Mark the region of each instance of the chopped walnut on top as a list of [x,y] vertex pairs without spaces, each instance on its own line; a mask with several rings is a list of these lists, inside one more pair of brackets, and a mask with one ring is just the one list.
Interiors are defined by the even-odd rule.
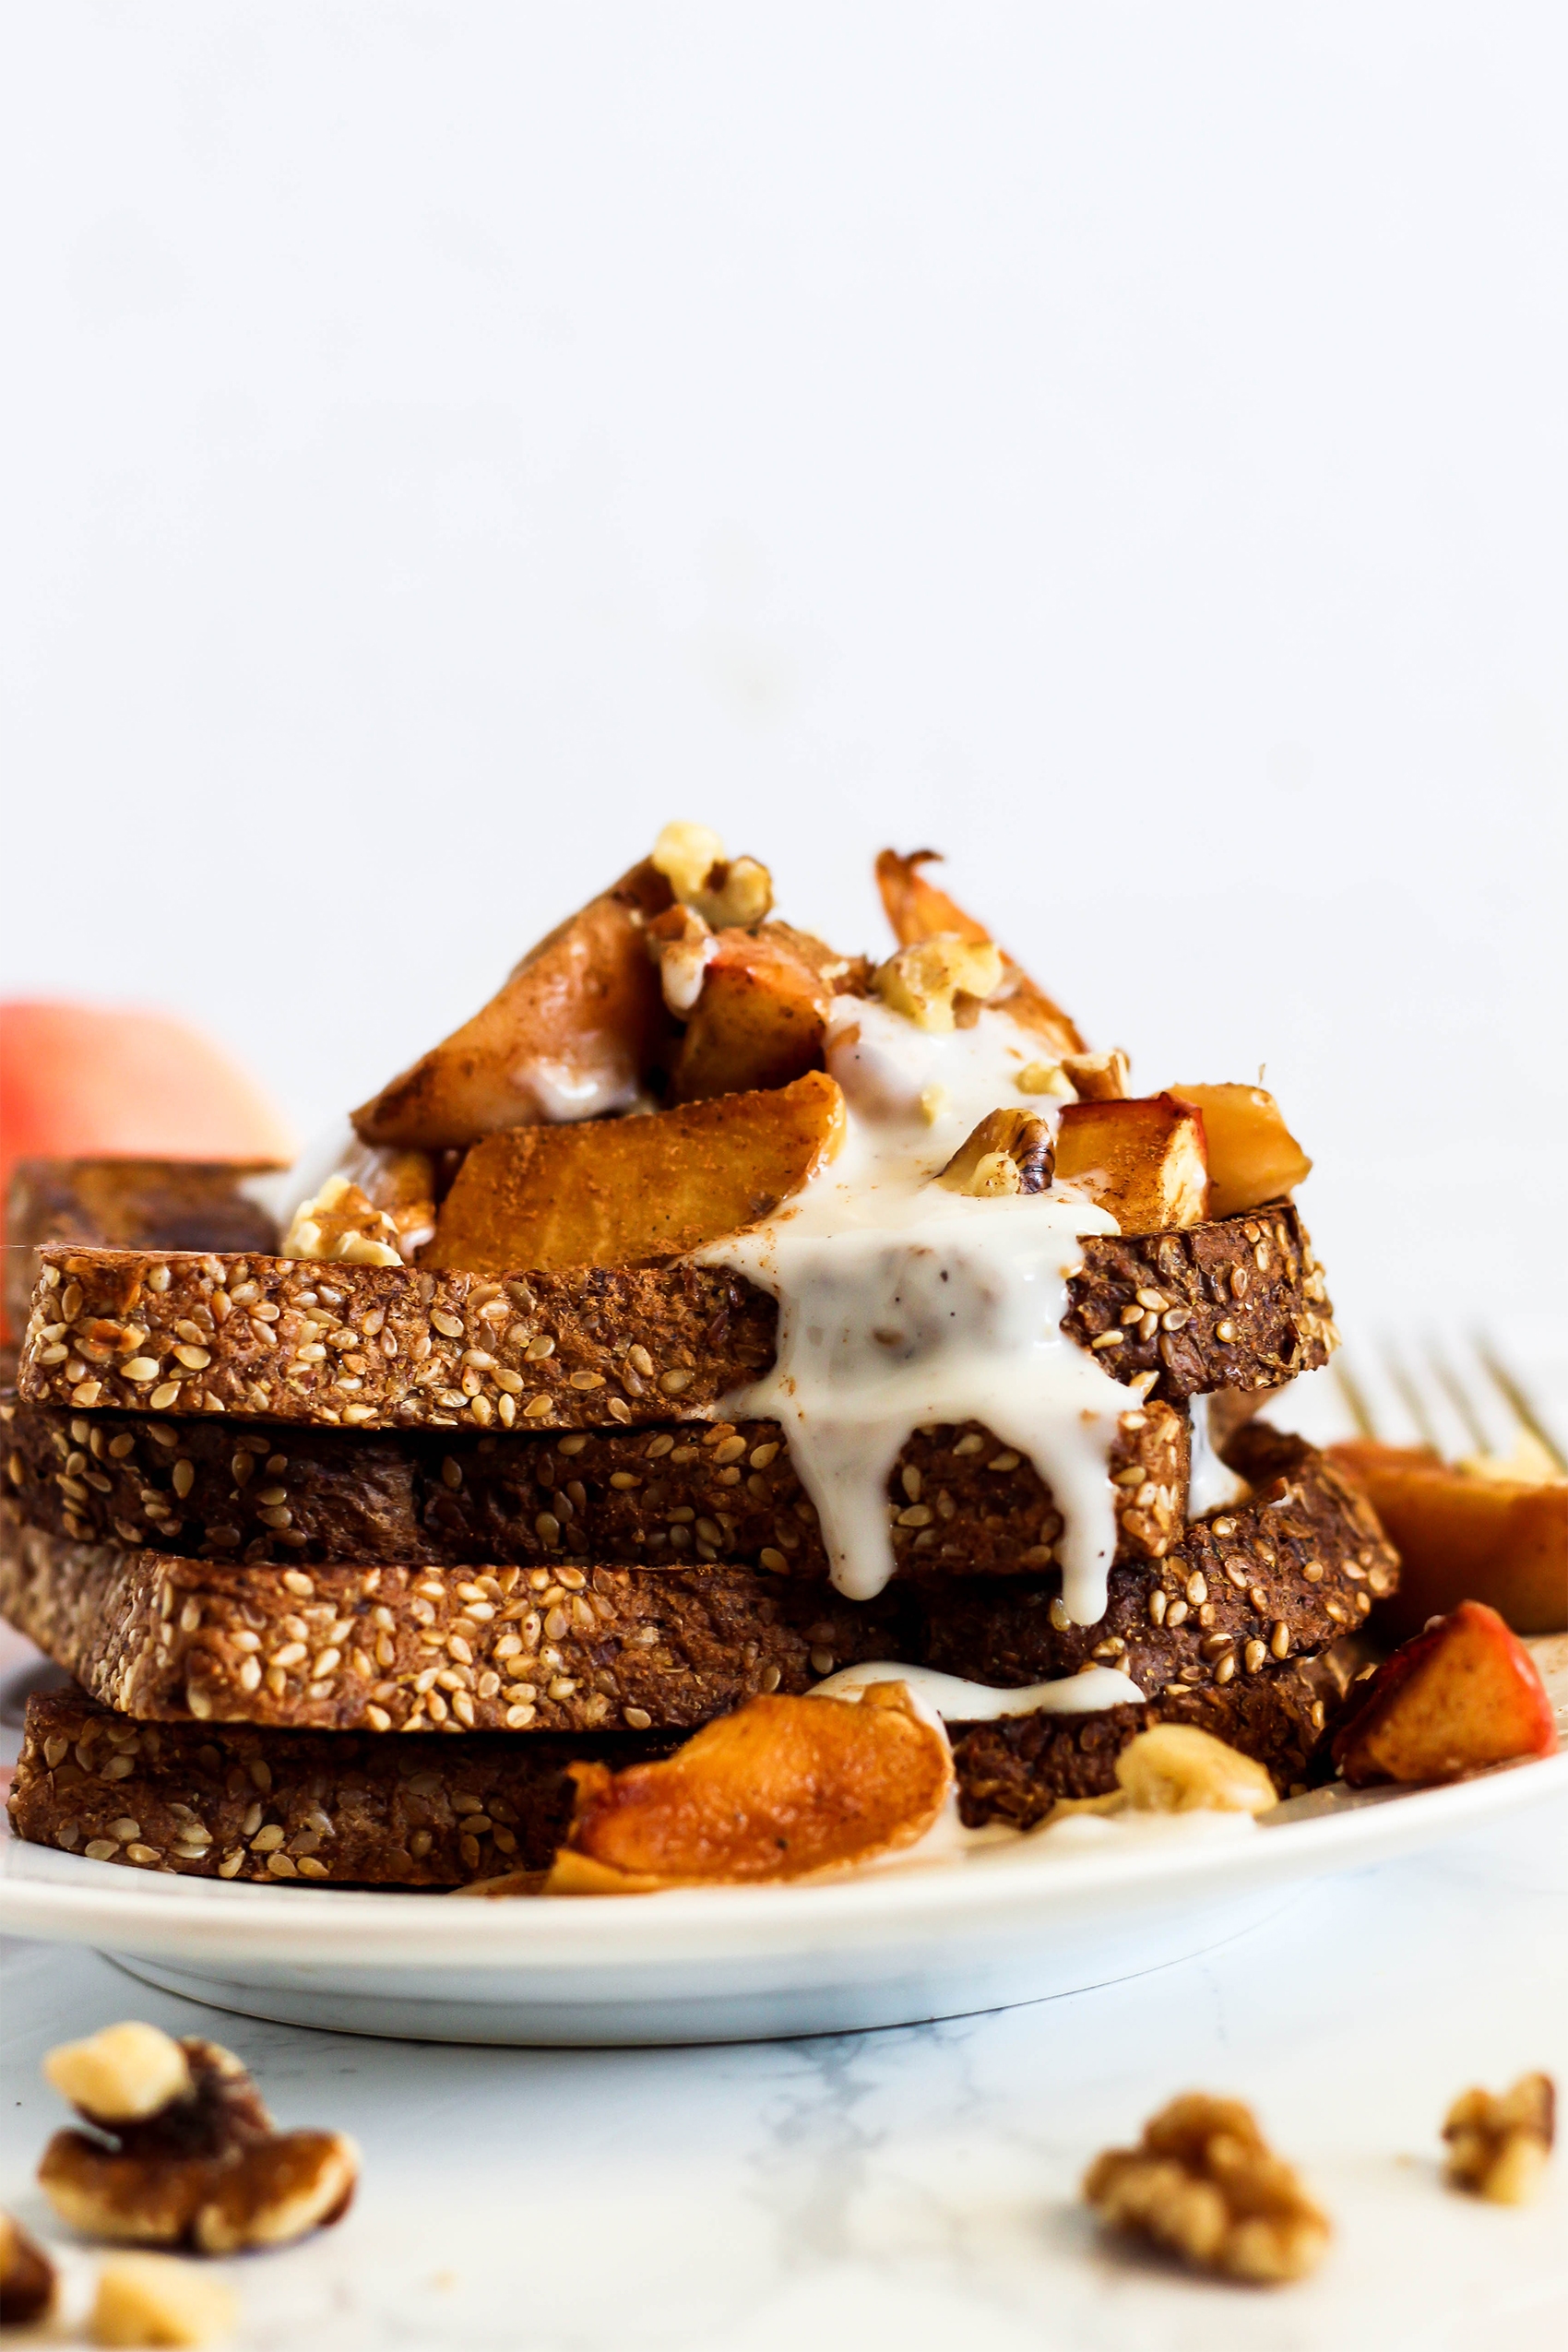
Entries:
[[1542,2185],[1554,2141],[1555,2089],[1551,2077],[1541,2072],[1524,2075],[1505,2094],[1494,2095],[1478,2087],[1467,2091],[1454,2102],[1445,2120],[1443,2135],[1449,2147],[1447,2177],[1452,2185],[1491,2202],[1519,2205],[1533,2201]]
[[1173,2100],[1146,2124],[1138,2148],[1109,2150],[1097,2158],[1084,2180],[1083,2195],[1110,2226],[1142,2235],[1196,2266],[1250,2283],[1275,2284],[1304,2277],[1320,2263],[1331,2235],[1331,2223],[1307,2195],[1294,2169],[1268,2150],[1251,2110],[1240,2102],[1192,2092]]
[[935,1033],[949,1032],[979,1016],[980,1004],[1000,989],[1005,971],[1000,952],[991,941],[974,942],[955,933],[940,932],[900,949],[876,970],[872,984],[882,1001],[925,1030]]
[[1053,1171],[1054,1148],[1050,1128],[1039,1117],[1025,1110],[1002,1108],[986,1114],[934,1180],[950,1190],[976,1197],[1037,1193],[1049,1188]]
[[708,827],[677,820],[661,828],[649,861],[665,877],[680,905],[692,909],[714,930],[729,927],[751,928],[764,921],[773,903],[771,875],[758,861],[748,857],[727,860],[721,838]]
[[210,2254],[285,2243],[339,2218],[351,2200],[358,2171],[358,2151],[343,2134],[309,2131],[279,2133],[246,2070],[232,2053],[201,2038],[172,2039],[150,2026],[128,2023],[48,2054],[45,2077],[75,2105],[92,2132],[61,2131],[51,2140],[40,2166],[39,2181],[61,2217],[89,2235],[120,2241],[187,2246]]
[[286,1258],[343,1262],[376,1265],[395,1265],[402,1263],[397,1224],[388,1213],[376,1207],[365,1194],[342,1174],[329,1176],[315,1196],[300,1204],[280,1243],[279,1255]]

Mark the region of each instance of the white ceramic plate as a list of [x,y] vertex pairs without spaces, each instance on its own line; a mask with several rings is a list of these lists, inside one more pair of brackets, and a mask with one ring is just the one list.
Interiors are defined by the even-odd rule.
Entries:
[[224,1883],[143,1874],[11,1840],[0,1845],[0,1928],[16,1936],[95,1945],[147,1981],[226,2010],[310,2026],[431,2040],[552,2045],[638,2044],[771,2037],[892,2025],[1036,2000],[1113,1980],[1195,1954],[1262,1921],[1308,1883],[1474,1829],[1568,1787],[1568,1754],[1433,1790],[1350,1794],[1338,1787],[1279,1808],[1265,1828],[1199,1815],[1194,1834],[1083,1847],[1026,1838],[973,1850],[957,1861],[881,1871],[812,1887],[685,1891],[622,1900],[483,1902]]

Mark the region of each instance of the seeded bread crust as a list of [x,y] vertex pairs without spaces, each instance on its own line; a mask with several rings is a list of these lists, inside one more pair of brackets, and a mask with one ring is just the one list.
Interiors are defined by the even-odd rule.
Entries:
[[274,1162],[191,1162],[147,1158],[27,1158],[16,1163],[6,1194],[5,1317],[16,1333],[26,1327],[37,1271],[32,1251],[48,1242],[164,1250],[276,1251],[279,1236],[275,1218],[241,1190],[246,1178],[268,1173]]
[[1189,1528],[1183,1549],[1157,1566],[1112,1570],[1106,1618],[1091,1629],[1071,1625],[1061,1607],[1059,1575],[894,1584],[873,1603],[846,1602],[830,1587],[718,1565],[649,1571],[605,1566],[450,1570],[342,1565],[278,1571],[177,1559],[150,1550],[77,1545],[22,1525],[0,1504],[0,1610],[96,1697],[139,1719],[238,1720],[333,1730],[534,1730],[693,1727],[763,1691],[802,1692],[840,1665],[890,1657],[1008,1688],[1071,1674],[1088,1663],[1115,1663],[1146,1693],[1247,1681],[1292,1653],[1319,1650],[1364,1620],[1372,1592],[1391,1588],[1396,1571],[1363,1505],[1309,1447],[1271,1431],[1247,1432],[1261,1482],[1251,1504]]
[[1272,1388],[1326,1363],[1339,1342],[1321,1271],[1296,1209],[1283,1202],[1240,1216],[1150,1235],[1104,1238],[1085,1244],[1085,1270],[1070,1284],[1070,1305],[1062,1328],[1081,1345],[1099,1352],[1121,1381],[1154,1373],[1152,1394],[1175,1402],[1223,1389],[1249,1392]]
[[[692,1423],[558,1435],[290,1429],[203,1418],[80,1411],[0,1396],[0,1485],[28,1523],[79,1543],[150,1544],[168,1554],[261,1563],[547,1564],[554,1559],[655,1567],[719,1560],[820,1582],[828,1567],[815,1518],[776,1422]],[[975,1423],[913,1433],[887,1485],[895,1554],[900,1575],[1034,1574],[1050,1565],[1063,1521],[1034,1466]],[[1185,1529],[1189,1436],[1185,1413],[1153,1403],[1128,1407],[1113,1443],[1110,1466],[1118,1498],[1119,1559],[1162,1558]]]
[[[773,1362],[776,1302],[737,1275],[677,1260],[656,1266],[492,1277],[450,1271],[60,1246],[43,1249],[18,1384],[27,1399],[81,1408],[235,1415],[338,1426],[467,1428],[645,1426],[671,1414],[706,1418],[728,1393],[754,1381]],[[1326,1360],[1336,1336],[1295,1210],[1284,1207],[1144,1239],[1085,1236],[1083,1269],[1071,1278],[1064,1332],[1098,1353],[1119,1380],[1149,1374],[1152,1394],[1174,1404],[1216,1388],[1267,1388]]]
[[[520,1740],[480,1735],[443,1742],[223,1726],[130,1723],[73,1690],[31,1696],[8,1807],[13,1832],[23,1840],[132,1867],[196,1877],[439,1890],[505,1871],[545,1869],[570,1823],[574,1791],[564,1768],[571,1760],[601,1760],[614,1768],[667,1755],[678,1741],[667,1734],[603,1733]],[[961,1815],[973,1827],[994,1820],[1031,1827],[1060,1796],[1103,1795],[1113,1784],[1114,1757],[1136,1731],[1160,1721],[1194,1721],[1263,1761],[1282,1790],[1306,1779],[1324,1744],[1324,1705],[1309,1669],[1286,1668],[1240,1692],[1200,1692],[1075,1718],[1039,1716],[954,1728]]]
[[972,1828],[998,1822],[1027,1830],[1045,1819],[1056,1799],[1102,1797],[1115,1788],[1115,1758],[1135,1735],[1158,1723],[1184,1723],[1204,1730],[1265,1765],[1281,1797],[1315,1778],[1334,1728],[1337,1697],[1333,1680],[1309,1661],[1298,1661],[1221,1689],[1167,1690],[1145,1705],[1125,1705],[1074,1718],[1041,1714],[955,1728],[952,1733],[961,1820]]

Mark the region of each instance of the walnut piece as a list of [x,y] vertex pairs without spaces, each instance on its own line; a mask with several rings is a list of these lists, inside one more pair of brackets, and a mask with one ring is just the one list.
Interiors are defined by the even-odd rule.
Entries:
[[1271,1776],[1261,1764],[1196,1727],[1171,1723],[1158,1725],[1136,1735],[1122,1751],[1115,1763],[1115,1776],[1133,1811],[1171,1813],[1204,1810],[1257,1814],[1278,1802]]
[[395,1265],[402,1263],[397,1222],[343,1174],[328,1176],[316,1195],[300,1204],[279,1245],[279,1254],[285,1258],[342,1262],[375,1265]]
[[708,827],[676,820],[661,828],[649,861],[666,878],[679,904],[692,909],[714,930],[729,927],[751,928],[764,921],[773,903],[771,875],[762,863],[749,857],[727,860],[720,837]]
[[1294,2170],[1268,2149],[1247,2106],[1194,2092],[1178,2097],[1147,2122],[1138,2148],[1109,2150],[1098,2157],[1084,2180],[1083,2195],[1109,2226],[1142,2235],[1196,2267],[1251,2283],[1276,2284],[1304,2277],[1319,2263],[1332,2230],[1326,2216],[1307,2196]]
[[1039,1116],[1025,1110],[999,1108],[983,1117],[934,1180],[948,1189],[974,1197],[1039,1193],[1050,1186],[1054,1164],[1054,1148],[1050,1128]]
[[200,2346],[231,2334],[238,2320],[238,2304],[231,2289],[219,2279],[166,2256],[130,2253],[104,2263],[88,2327],[93,2343],[110,2346]]
[[340,2217],[351,2199],[358,2174],[357,2150],[342,2134],[306,2131],[279,2134],[245,2068],[229,2050],[194,2037],[176,2043],[148,2025],[124,2025],[52,2053],[45,2062],[46,2077],[70,2098],[93,2132],[61,2131],[50,2142],[40,2167],[39,2180],[57,2213],[87,2235],[120,2241],[188,2246],[211,2254],[286,2243]]
[[55,2270],[48,2256],[9,2215],[0,2210],[0,2327],[29,2327],[44,2318],[53,2307],[57,2285]]
[[1555,2095],[1553,2080],[1542,2072],[1523,2075],[1505,2094],[1494,2095],[1477,2087],[1465,2092],[1454,2102],[1445,2120],[1443,2135],[1450,2149],[1445,2175],[1452,2185],[1491,2202],[1516,2205],[1532,2202],[1541,2189],[1554,2141]]
[[1081,1101],[1126,1099],[1129,1091],[1130,1061],[1126,1052],[1120,1048],[1099,1053],[1068,1054],[1063,1056],[1061,1068]]
[[134,2021],[108,2027],[89,2039],[59,2046],[46,2055],[42,2071],[53,2088],[95,2123],[109,2125],[145,2120],[194,2092],[190,2068],[181,2044],[153,2026]]
[[976,1015],[980,1002],[995,993],[1002,982],[1004,969],[1000,952],[991,941],[972,942],[956,933],[938,933],[899,950],[875,971],[872,985],[884,1003],[927,1031],[944,1034],[968,1022],[971,1009]]

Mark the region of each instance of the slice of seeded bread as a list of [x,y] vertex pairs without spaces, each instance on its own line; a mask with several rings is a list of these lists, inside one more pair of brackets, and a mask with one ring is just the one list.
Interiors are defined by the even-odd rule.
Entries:
[[[30,1404],[0,1394],[0,1486],[28,1523],[77,1542],[153,1546],[174,1555],[305,1566],[327,1562],[544,1565],[553,1559],[654,1567],[715,1559],[820,1581],[828,1568],[817,1525],[777,1423],[723,1421],[560,1433],[313,1430],[191,1416],[160,1417]],[[1028,1461],[976,1424],[912,1433],[887,1486],[893,1546],[900,1574],[1037,1573],[1050,1564],[1062,1524],[1049,1488]],[[1111,1455],[1123,1559],[1159,1557],[1179,1538],[1186,1521],[1188,1426],[1179,1408],[1128,1403]]]
[[443,1570],[402,1565],[254,1568],[174,1558],[150,1550],[78,1545],[23,1526],[0,1504],[0,1610],[97,1697],[138,1718],[237,1720],[335,1730],[538,1730],[694,1726],[762,1691],[801,1692],[838,1666],[882,1657],[928,1665],[987,1684],[1014,1688],[1111,1662],[1149,1693],[1249,1681],[1289,1655],[1320,1650],[1359,1624],[1397,1573],[1365,1506],[1310,1447],[1254,1426],[1242,1436],[1258,1484],[1250,1503],[1188,1527],[1182,1546],[1159,1563],[1112,1570],[1107,1615],[1091,1629],[1071,1625],[1061,1609],[1058,1575],[896,1582],[875,1602],[846,1602],[831,1586],[720,1565],[648,1571],[607,1565]]
[[[600,1759],[617,1769],[671,1752],[673,1735],[603,1732],[519,1740],[479,1734],[440,1741],[256,1728],[251,1726],[132,1723],[71,1689],[31,1697],[8,1807],[13,1831],[23,1840],[129,1867],[196,1877],[440,1890],[505,1871],[546,1869],[570,1822],[574,1791],[564,1767],[574,1759]],[[1149,1704],[1071,1718],[1038,1716],[954,1729],[961,1813],[972,1826],[999,1820],[1023,1828],[1044,1817],[1056,1797],[1104,1795],[1113,1785],[1115,1757],[1135,1732],[1159,1721],[1193,1721],[1265,1762],[1282,1791],[1308,1777],[1333,1726],[1333,1694],[1326,1678],[1293,1664],[1228,1690],[1166,1694]]]
[[[675,1260],[656,1266],[505,1277],[276,1259],[59,1247],[44,1249],[18,1380],[29,1400],[93,1409],[238,1415],[338,1426],[583,1429],[707,1415],[727,1394],[757,1378],[774,1360],[776,1302],[739,1276]],[[1293,1207],[1285,1206],[1144,1238],[1085,1237],[1082,1270],[1071,1278],[1064,1330],[1126,1382],[1148,1374],[1151,1394],[1173,1403],[1218,1388],[1265,1389],[1325,1361],[1336,1339],[1319,1274]]]

